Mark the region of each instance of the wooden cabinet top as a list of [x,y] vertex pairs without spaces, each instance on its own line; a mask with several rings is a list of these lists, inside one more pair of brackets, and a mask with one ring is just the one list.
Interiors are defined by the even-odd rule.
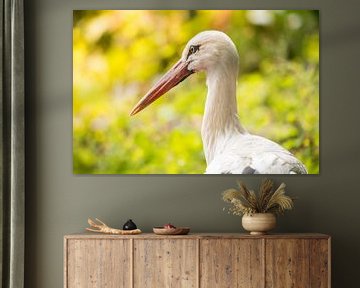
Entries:
[[207,239],[211,238],[222,239],[328,239],[331,237],[328,235],[317,233],[296,233],[278,234],[256,235],[251,235],[243,233],[191,233],[187,235],[157,235],[153,233],[144,233],[137,235],[113,235],[92,233],[88,233],[84,232],[86,233],[71,234],[63,236],[66,239],[162,239],[166,238],[167,239],[171,238],[178,239]]

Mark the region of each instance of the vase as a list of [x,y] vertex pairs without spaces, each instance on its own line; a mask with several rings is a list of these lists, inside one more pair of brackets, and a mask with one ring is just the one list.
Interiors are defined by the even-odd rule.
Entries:
[[245,230],[249,231],[251,235],[262,235],[275,228],[276,224],[276,218],[274,214],[270,213],[254,213],[256,214],[248,215],[243,215],[242,220],[242,225]]

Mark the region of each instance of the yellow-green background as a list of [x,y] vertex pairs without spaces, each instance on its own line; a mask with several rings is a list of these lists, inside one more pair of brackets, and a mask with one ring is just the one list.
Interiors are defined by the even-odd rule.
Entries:
[[238,105],[240,118],[243,124],[250,132],[267,137],[283,145],[304,162],[310,173],[319,173],[319,54],[318,11],[123,11],[74,11],[73,40],[73,173],[87,174],[158,173],[203,173],[206,167],[199,130],[206,96],[205,75],[195,74],[136,116],[129,117],[129,113],[134,105],[146,92],[158,77],[178,59],[186,42],[194,35],[202,30],[215,29],[226,32],[234,41],[239,51],[241,63],[238,90]]

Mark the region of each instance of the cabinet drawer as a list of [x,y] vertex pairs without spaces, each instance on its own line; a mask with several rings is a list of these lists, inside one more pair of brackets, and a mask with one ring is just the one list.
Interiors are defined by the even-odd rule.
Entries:
[[136,271],[134,278],[134,288],[147,288],[164,287],[180,288],[184,287],[189,288],[193,288],[197,287],[197,263],[198,259],[197,250],[197,240],[187,239],[168,239],[160,239],[134,240],[134,271]]
[[264,282],[263,277],[264,264],[263,259],[263,244],[261,239],[205,239],[201,241],[200,252],[200,287],[225,288],[234,288],[238,287],[255,288],[263,287]]
[[327,288],[329,284],[329,242],[325,239],[266,239],[266,246],[265,264],[266,268],[266,287],[288,288],[286,287],[301,288],[307,287],[312,288]]
[[79,239],[69,239],[67,242],[66,256],[67,260],[65,287],[70,288],[127,288],[131,287],[131,253],[130,240],[107,240],[103,239],[99,240],[91,239],[87,240]]

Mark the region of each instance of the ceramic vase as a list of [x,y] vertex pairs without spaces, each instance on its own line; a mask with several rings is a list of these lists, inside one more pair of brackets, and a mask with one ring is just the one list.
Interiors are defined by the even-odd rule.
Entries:
[[242,225],[245,230],[249,231],[251,235],[262,235],[275,228],[276,224],[276,218],[274,214],[270,213],[254,213],[256,214],[248,215],[243,215],[242,220]]

